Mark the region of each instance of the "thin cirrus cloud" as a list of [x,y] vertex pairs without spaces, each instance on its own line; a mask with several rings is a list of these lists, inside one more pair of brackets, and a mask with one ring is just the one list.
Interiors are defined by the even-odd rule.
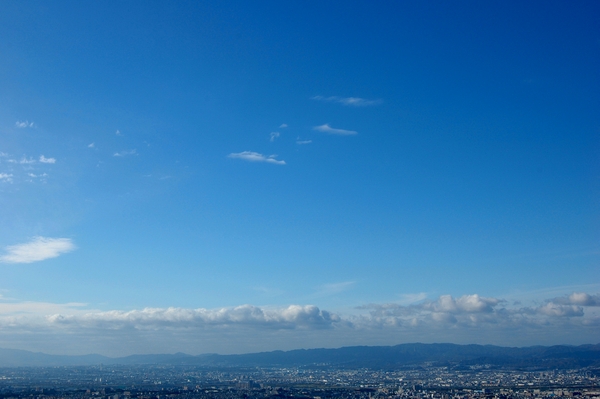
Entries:
[[137,150],[135,149],[131,150],[125,150],[118,152],[116,152],[112,155],[115,157],[123,157],[131,155],[137,155]]
[[76,247],[71,239],[67,238],[51,238],[38,236],[25,243],[5,247],[5,254],[0,256],[0,263],[31,263],[57,257],[65,253],[73,251]]
[[256,152],[248,151],[244,151],[239,153],[232,153],[228,155],[229,158],[240,159],[251,162],[262,162],[281,165],[285,165],[287,163],[284,161],[275,159],[276,155],[265,156],[265,155]]
[[280,133],[278,132],[271,132],[270,135],[270,141],[273,142],[279,137],[280,137]]
[[345,281],[347,282],[330,283],[319,286],[317,292],[312,296],[317,297],[332,296],[349,290],[353,288],[356,282],[350,281]]
[[330,102],[339,103],[346,106],[361,107],[378,105],[384,102],[380,99],[371,100],[358,97],[348,97],[332,96],[326,97],[318,95],[310,98],[313,100],[326,102]]
[[333,128],[327,123],[322,125],[313,127],[313,130],[329,134],[346,136],[351,135],[357,135],[358,133],[357,131],[347,130],[343,129]]

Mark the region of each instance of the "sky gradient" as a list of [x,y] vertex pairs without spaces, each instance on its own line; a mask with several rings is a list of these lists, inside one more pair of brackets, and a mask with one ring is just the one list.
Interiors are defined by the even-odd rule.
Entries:
[[497,344],[510,346],[598,343],[600,324],[600,46],[599,3],[591,1],[518,2],[364,1],[159,2],[2,1],[0,9],[0,347],[69,354],[98,353],[115,356],[136,353],[239,353],[265,350],[429,342]]

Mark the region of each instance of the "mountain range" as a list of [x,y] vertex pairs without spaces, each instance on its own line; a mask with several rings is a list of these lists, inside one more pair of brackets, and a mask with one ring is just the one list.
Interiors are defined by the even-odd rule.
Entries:
[[55,355],[12,349],[0,349],[0,367],[27,367],[113,365],[148,365],[152,364],[201,366],[212,367],[324,367],[390,369],[417,368],[426,365],[455,367],[459,368],[480,365],[497,368],[532,369],[561,369],[591,367],[600,367],[600,344],[575,346],[558,345],[554,346],[506,347],[482,345],[430,344],[412,343],[393,346],[356,346],[333,349],[304,349],[232,355],[206,354],[194,356],[182,353],[170,354],[133,355],[113,358],[95,354],[75,356]]

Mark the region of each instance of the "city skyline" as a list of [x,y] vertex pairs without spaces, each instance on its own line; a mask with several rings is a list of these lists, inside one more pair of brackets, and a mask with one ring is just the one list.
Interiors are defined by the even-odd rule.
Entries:
[[359,345],[393,345],[410,342],[444,342],[515,346],[598,343],[600,320],[599,241],[600,155],[600,31],[595,17],[600,10],[596,2],[410,2],[194,2],[148,2],[4,1],[0,9],[0,347],[59,354],[234,353]]

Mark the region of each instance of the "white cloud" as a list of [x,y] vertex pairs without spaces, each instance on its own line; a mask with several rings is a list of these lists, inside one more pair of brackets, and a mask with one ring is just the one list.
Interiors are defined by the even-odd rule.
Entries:
[[341,129],[333,128],[328,124],[327,123],[322,125],[313,127],[313,130],[319,131],[324,133],[338,135],[355,135],[359,133],[355,131]]
[[279,128],[284,129],[282,128],[287,128],[288,126],[288,125],[284,123],[280,125]]
[[122,132],[121,134],[120,130],[116,130],[115,134],[118,136],[122,136]]
[[276,155],[265,156],[259,153],[250,151],[244,151],[239,153],[232,153],[227,156],[231,158],[241,159],[252,162],[263,162],[282,165],[286,165],[285,161],[275,159]]
[[13,174],[1,173],[0,174],[0,182],[7,182],[9,183],[13,181],[12,176],[13,178]]
[[14,125],[18,128],[30,128],[35,127],[35,123],[34,122],[24,121],[17,121]]
[[130,155],[138,155],[136,149],[131,149],[133,150],[125,150],[118,152],[116,152],[112,155],[115,157],[124,157]]
[[548,303],[544,305],[537,308],[536,311],[541,314],[549,316],[558,317],[578,317],[584,315],[583,308],[580,306],[568,305],[564,305],[556,304],[552,302],[548,302]]
[[91,143],[86,147],[91,148],[95,148],[95,143],[93,142]]
[[276,138],[280,137],[280,133],[278,132],[271,132],[270,135],[270,141],[273,142],[274,142]]
[[76,247],[70,238],[50,238],[37,236],[33,238],[30,242],[5,247],[6,254],[0,257],[0,262],[5,263],[30,263],[60,256],[61,254],[73,251]]
[[358,97],[346,97],[332,96],[328,97],[320,96],[314,96],[310,98],[313,100],[328,102],[333,102],[342,104],[346,106],[351,106],[358,107],[378,105],[384,102],[380,99],[370,100]]
[[297,140],[296,143],[300,145],[311,144],[312,142],[312,140]]
[[56,159],[54,158],[47,158],[43,155],[40,155],[39,161],[42,163],[45,163],[52,164],[56,163]]
[[43,178],[48,176],[48,174],[46,173],[41,174],[37,175],[33,173],[30,173],[26,174],[30,177],[35,178]]

